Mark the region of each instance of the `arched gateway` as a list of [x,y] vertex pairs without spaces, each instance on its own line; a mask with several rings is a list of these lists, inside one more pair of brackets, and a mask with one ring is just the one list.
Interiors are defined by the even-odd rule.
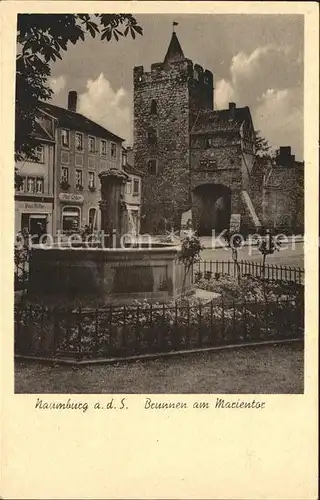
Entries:
[[211,235],[214,229],[217,234],[229,227],[231,211],[231,189],[221,184],[209,183],[205,183],[197,186],[193,189],[192,196],[192,214],[194,227],[197,228],[199,235]]

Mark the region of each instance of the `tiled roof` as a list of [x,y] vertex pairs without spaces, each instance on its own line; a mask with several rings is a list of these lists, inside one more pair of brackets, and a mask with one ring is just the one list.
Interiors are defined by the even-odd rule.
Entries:
[[125,166],[123,166],[124,171],[128,174],[139,176],[141,177],[143,175],[141,171],[140,171],[135,167],[132,165],[127,163]]
[[58,119],[59,126],[93,135],[93,136],[105,139],[109,139],[117,141],[125,141],[122,138],[114,134],[100,125],[81,114],[76,112],[71,111],[67,109],[56,106],[52,104],[41,102],[39,105],[39,107],[50,115]]
[[231,114],[231,110],[227,109],[221,110],[205,110],[200,112],[193,127],[192,134],[199,134],[209,132],[236,131],[240,129],[241,124],[245,121],[252,126],[252,120],[249,107],[244,107],[240,108],[234,108],[232,116]]
[[35,124],[35,129],[33,133],[32,134],[37,140],[41,141],[46,140],[44,141],[49,141],[54,142],[55,140],[55,138],[50,135],[49,132],[36,121]]

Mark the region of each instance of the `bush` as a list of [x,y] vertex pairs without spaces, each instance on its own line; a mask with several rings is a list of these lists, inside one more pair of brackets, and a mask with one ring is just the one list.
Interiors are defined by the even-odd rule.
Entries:
[[285,300],[286,299],[295,298],[302,293],[303,287],[300,285],[293,282],[291,283],[286,283],[279,281],[273,281],[273,282],[259,278],[246,275],[242,277],[240,283],[235,277],[228,275],[218,275],[207,279],[201,276],[197,281],[197,286],[198,288],[213,292],[218,293],[226,297],[225,299],[263,302],[267,301],[275,301],[281,299]]

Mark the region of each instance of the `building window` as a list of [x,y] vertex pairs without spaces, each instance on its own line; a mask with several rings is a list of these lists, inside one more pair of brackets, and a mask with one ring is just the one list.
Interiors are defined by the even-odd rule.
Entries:
[[62,227],[63,231],[78,231],[80,227],[80,207],[69,206],[65,206],[62,210]]
[[44,192],[44,179],[42,178],[37,178],[36,181],[36,193],[40,194]]
[[35,155],[36,159],[35,161],[40,163],[44,163],[44,148],[41,144],[41,146],[38,146],[34,152],[34,157]]
[[122,156],[122,166],[124,166],[124,168],[127,164],[127,157],[126,153],[123,153]]
[[199,81],[199,74],[197,70],[194,70],[194,79],[197,81]]
[[117,150],[116,145],[115,143],[111,143],[111,158],[116,158],[117,154]]
[[213,139],[211,137],[207,137],[206,140],[206,147],[208,148],[212,147],[213,143]]
[[83,151],[83,135],[84,134],[77,132],[75,134],[75,147],[76,151]]
[[101,156],[106,156],[107,154],[107,144],[106,140],[102,140],[101,138],[100,145],[100,152]]
[[20,176],[20,181],[16,189],[19,192],[24,192],[26,187],[26,178]]
[[70,146],[70,135],[69,130],[65,129],[62,129],[61,132],[61,143],[63,147],[69,148]]
[[91,136],[89,136],[88,139],[88,145],[89,153],[95,153],[95,138]]
[[131,194],[132,190],[132,185],[131,180],[128,180],[125,187],[125,194]]
[[157,141],[157,137],[156,130],[153,128],[149,128],[148,132],[147,133],[147,140],[149,145],[155,145]]
[[95,188],[95,172],[89,172],[88,175],[89,173],[89,178],[88,187],[91,189]]
[[67,183],[69,179],[69,171],[68,167],[62,167],[61,170],[61,182],[63,182]]
[[76,169],[75,171],[76,183],[76,187],[78,187],[78,188],[83,186],[83,173],[81,169]]
[[88,224],[90,229],[92,230],[96,230],[97,228],[97,212],[96,208],[90,208],[88,214]]
[[35,179],[31,177],[28,177],[27,180],[27,192],[29,193],[33,193],[35,189]]
[[139,194],[139,179],[134,179],[133,184],[133,196],[138,196]]
[[147,167],[148,165],[148,173],[153,175],[156,174],[157,174],[157,161],[154,159],[150,159],[148,162]]
[[151,103],[151,108],[150,110],[151,114],[156,115],[157,113],[157,104],[156,100],[152,100]]

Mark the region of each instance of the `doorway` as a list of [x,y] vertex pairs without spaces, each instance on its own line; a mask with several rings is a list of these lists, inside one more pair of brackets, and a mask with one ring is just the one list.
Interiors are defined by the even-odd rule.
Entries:
[[213,230],[218,234],[229,227],[231,211],[231,190],[225,186],[220,184],[207,183],[196,187],[193,192],[193,202],[192,207],[193,223],[197,230],[200,236],[211,236]]

